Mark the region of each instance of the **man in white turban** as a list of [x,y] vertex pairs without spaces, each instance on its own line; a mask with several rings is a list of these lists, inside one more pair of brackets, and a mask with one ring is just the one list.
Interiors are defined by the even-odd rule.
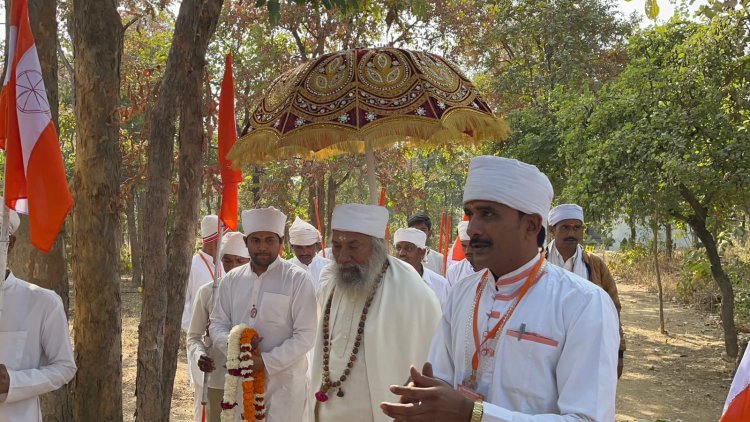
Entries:
[[426,260],[426,267],[436,273],[441,275],[445,273],[445,268],[444,255],[438,251],[434,250],[429,247],[433,233],[432,228],[432,222],[429,216],[423,213],[418,213],[409,217],[407,221],[407,226],[410,228],[414,228],[423,231],[427,237],[427,244],[428,246],[425,258]]
[[[6,271],[4,280],[0,282],[0,422],[42,422],[42,416],[39,401],[40,395],[56,390],[68,382],[74,377],[76,370],[68,329],[68,323],[61,299],[55,292],[29,283],[14,276],[11,271]],[[10,211],[8,253],[13,247],[16,239],[14,234],[20,223],[19,217],[14,211]]]
[[[583,208],[576,204],[562,204],[555,207],[550,211],[548,220],[549,232],[553,240],[547,247],[547,257],[551,263],[574,273],[590,281],[605,290],[611,298],[619,314],[621,310],[621,305],[616,284],[604,261],[596,255],[586,252],[582,246],[585,229]],[[621,325],[619,330],[621,338],[618,354],[618,379],[622,374],[626,344]]]
[[315,421],[352,421],[365,422],[390,420],[380,410],[378,405],[389,396],[388,387],[393,384],[404,384],[409,365],[420,365],[426,360],[430,341],[441,314],[439,302],[430,289],[409,264],[387,255],[384,235],[389,216],[386,208],[372,205],[346,204],[334,208],[332,220],[334,268],[329,282],[325,284],[323,295],[324,304],[314,351],[312,378],[314,409],[310,412]]
[[384,412],[399,421],[580,421],[610,422],[615,419],[617,347],[619,343],[617,311],[604,291],[574,274],[547,263],[539,248],[553,195],[552,187],[547,177],[534,166],[501,157],[481,156],[471,161],[464,193],[464,211],[470,218],[468,232],[475,262],[487,268],[453,286],[432,345],[428,363],[420,372],[413,368],[411,385],[391,387],[393,392],[401,397],[401,403],[383,403]]
[[[462,221],[458,226],[458,235],[464,254],[464,258],[458,261],[453,261],[453,263],[449,265],[446,275],[446,277],[449,287],[453,287],[457,283],[476,272],[476,270],[473,265],[473,253],[470,246],[470,238],[467,232],[469,221]],[[452,248],[450,255],[451,255],[451,259],[455,254]]]
[[[315,342],[315,329],[317,318],[314,288],[307,273],[279,256],[285,229],[286,215],[272,207],[242,211],[241,216],[246,245],[251,259],[250,263],[236,268],[223,278],[217,289],[214,308],[211,314],[209,331],[215,345],[227,356],[227,342],[231,329],[242,322],[255,329],[262,339],[259,345],[261,352],[260,357],[253,356],[253,371],[265,370],[267,385],[265,400],[266,418],[268,422],[301,421],[303,417],[309,386],[307,353]],[[241,391],[239,387],[235,401],[241,410],[243,404]],[[237,410],[235,420],[239,421],[242,413]]]
[[[209,316],[213,306],[213,297],[216,288],[213,281],[202,286],[197,293],[190,325],[187,335],[187,348],[192,362],[196,362],[197,371],[191,368],[195,384],[194,408],[196,420],[201,421],[202,411],[201,404],[204,378],[203,373],[208,373],[208,384],[207,422],[219,422],[226,370],[225,365],[226,357],[213,342],[208,333]],[[229,232],[223,236],[220,251],[222,266],[228,272],[251,261],[245,244],[243,234],[238,232]]]
[[[184,306],[181,321],[181,327],[187,336],[193,311],[193,306],[199,289],[214,280],[214,272],[218,271],[217,276],[222,275],[223,268],[215,269],[215,259],[218,247],[218,217],[214,215],[205,215],[201,222],[201,249],[193,255],[186,289]],[[190,385],[197,389],[201,389],[202,375],[188,350],[187,355],[187,365]],[[200,422],[200,408],[195,416],[196,422]]]
[[314,285],[315,289],[317,295],[320,290],[320,274],[322,269],[332,261],[317,254],[321,249],[322,238],[320,233],[314,226],[297,217],[289,229],[289,240],[293,251],[296,256],[288,261],[307,271]]
[[395,248],[396,257],[409,264],[418,272],[426,284],[432,289],[442,306],[447,298],[448,288],[448,283],[445,278],[431,270],[424,265],[427,250],[426,241],[426,236],[423,231],[413,228],[401,228],[395,232],[393,240]]

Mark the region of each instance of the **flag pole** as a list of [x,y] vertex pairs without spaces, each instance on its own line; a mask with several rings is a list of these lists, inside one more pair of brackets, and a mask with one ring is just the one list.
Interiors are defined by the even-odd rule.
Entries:
[[[212,292],[210,304],[209,317],[215,301],[215,296],[220,272],[223,271],[223,266],[221,262],[221,253],[224,225],[221,218],[217,218],[218,222],[217,229],[218,231],[217,246],[214,259],[213,283],[211,287]],[[209,373],[204,371],[203,376],[203,383],[201,403],[202,407],[202,418],[203,422],[206,422],[206,408],[208,401],[208,379]],[[218,209],[221,209],[220,204]]]

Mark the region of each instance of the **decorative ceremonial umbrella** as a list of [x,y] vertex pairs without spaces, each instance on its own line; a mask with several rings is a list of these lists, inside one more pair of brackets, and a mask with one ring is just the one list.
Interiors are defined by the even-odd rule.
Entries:
[[392,48],[373,48],[348,50],[327,54],[289,70],[273,81],[253,112],[249,132],[236,143],[228,156],[237,165],[256,163],[295,156],[308,159],[321,159],[344,153],[366,153],[371,203],[378,201],[373,150],[397,144],[406,146],[435,145],[450,143],[474,143],[486,140],[503,140],[510,134],[507,125],[493,114],[476,89],[455,65],[442,57],[430,53]]

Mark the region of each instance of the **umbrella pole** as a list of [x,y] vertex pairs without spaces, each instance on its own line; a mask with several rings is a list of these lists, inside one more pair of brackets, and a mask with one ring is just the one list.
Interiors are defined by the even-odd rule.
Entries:
[[365,154],[367,170],[367,179],[369,188],[370,198],[370,203],[373,205],[378,205],[378,200],[377,183],[375,175],[375,159],[373,150],[370,142],[365,142]]

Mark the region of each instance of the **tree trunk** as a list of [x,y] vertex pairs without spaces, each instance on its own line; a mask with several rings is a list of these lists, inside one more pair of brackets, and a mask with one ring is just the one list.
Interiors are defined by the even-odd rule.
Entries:
[[637,236],[636,223],[635,215],[632,212],[629,216],[628,220],[628,224],[630,231],[629,244],[631,248],[636,245]]
[[117,2],[113,0],[75,0],[73,4],[74,46],[76,77],[75,91],[77,100],[75,111],[77,138],[77,154],[75,168],[72,250],[72,275],[76,292],[74,333],[76,362],[78,369],[75,381],[74,421],[122,421],[122,397],[121,334],[119,252],[114,241],[119,225],[118,202],[121,162],[118,107],[123,29],[117,9]]
[[167,251],[168,203],[171,190],[171,184],[176,112],[182,92],[187,83],[192,48],[202,4],[202,0],[186,0],[181,3],[176,23],[172,43],[156,103],[152,109],[150,125],[150,139],[148,159],[147,200],[144,209],[151,223],[144,228],[143,243],[143,253],[144,287],[139,334],[136,385],[136,421],[161,422],[164,404],[169,405],[170,399],[162,396],[163,368],[164,336],[168,296],[164,281],[167,276]]
[[673,257],[673,248],[672,223],[667,223],[664,225],[665,229],[665,247],[667,262],[671,262]]
[[131,281],[135,286],[142,286],[142,276],[141,253],[140,239],[138,227],[137,216],[141,214],[136,213],[138,201],[137,187],[134,186],[131,194],[126,200],[126,204],[127,210],[126,214],[127,218],[127,229],[129,238],[130,250],[130,255],[132,267],[132,277]]
[[[30,242],[27,218],[22,217],[22,225],[16,233],[17,241],[10,257],[11,267],[16,275],[29,282],[55,291],[62,299],[66,315],[69,310],[69,282],[63,244],[64,235],[59,237],[50,253],[46,254],[33,247]],[[56,5],[55,0],[30,0],[29,5],[29,17],[39,58],[51,113],[52,120],[57,128],[59,115],[58,94],[57,30]],[[72,402],[70,385],[66,385],[56,391],[43,395],[40,400],[44,420],[54,422],[68,422],[72,420]]]
[[660,331],[663,334],[667,334],[665,327],[663,304],[663,289],[659,264],[658,251],[658,224],[655,220],[652,224],[653,244],[652,250],[654,261],[654,265],[656,277],[656,281],[658,290],[659,311]]
[[708,229],[706,224],[708,211],[707,207],[701,204],[693,193],[685,185],[679,185],[678,188],[681,194],[690,205],[694,213],[682,220],[687,222],[704,245],[711,267],[711,273],[721,292],[721,314],[722,326],[724,333],[725,349],[728,356],[734,358],[738,357],[738,344],[737,331],[734,318],[734,293],[732,284],[723,268],[714,235]]
[[164,335],[164,350],[162,366],[162,393],[163,401],[161,420],[168,420],[175,375],[179,350],[181,321],[191,260],[194,251],[200,206],[202,178],[203,174],[202,158],[205,135],[203,124],[202,82],[206,71],[205,57],[209,42],[216,28],[224,0],[208,0],[201,11],[187,83],[183,88],[183,92],[194,101],[183,101],[180,109],[179,158],[179,183],[174,222],[176,229],[170,234],[167,245],[168,257],[168,269],[166,283],[168,298]]

